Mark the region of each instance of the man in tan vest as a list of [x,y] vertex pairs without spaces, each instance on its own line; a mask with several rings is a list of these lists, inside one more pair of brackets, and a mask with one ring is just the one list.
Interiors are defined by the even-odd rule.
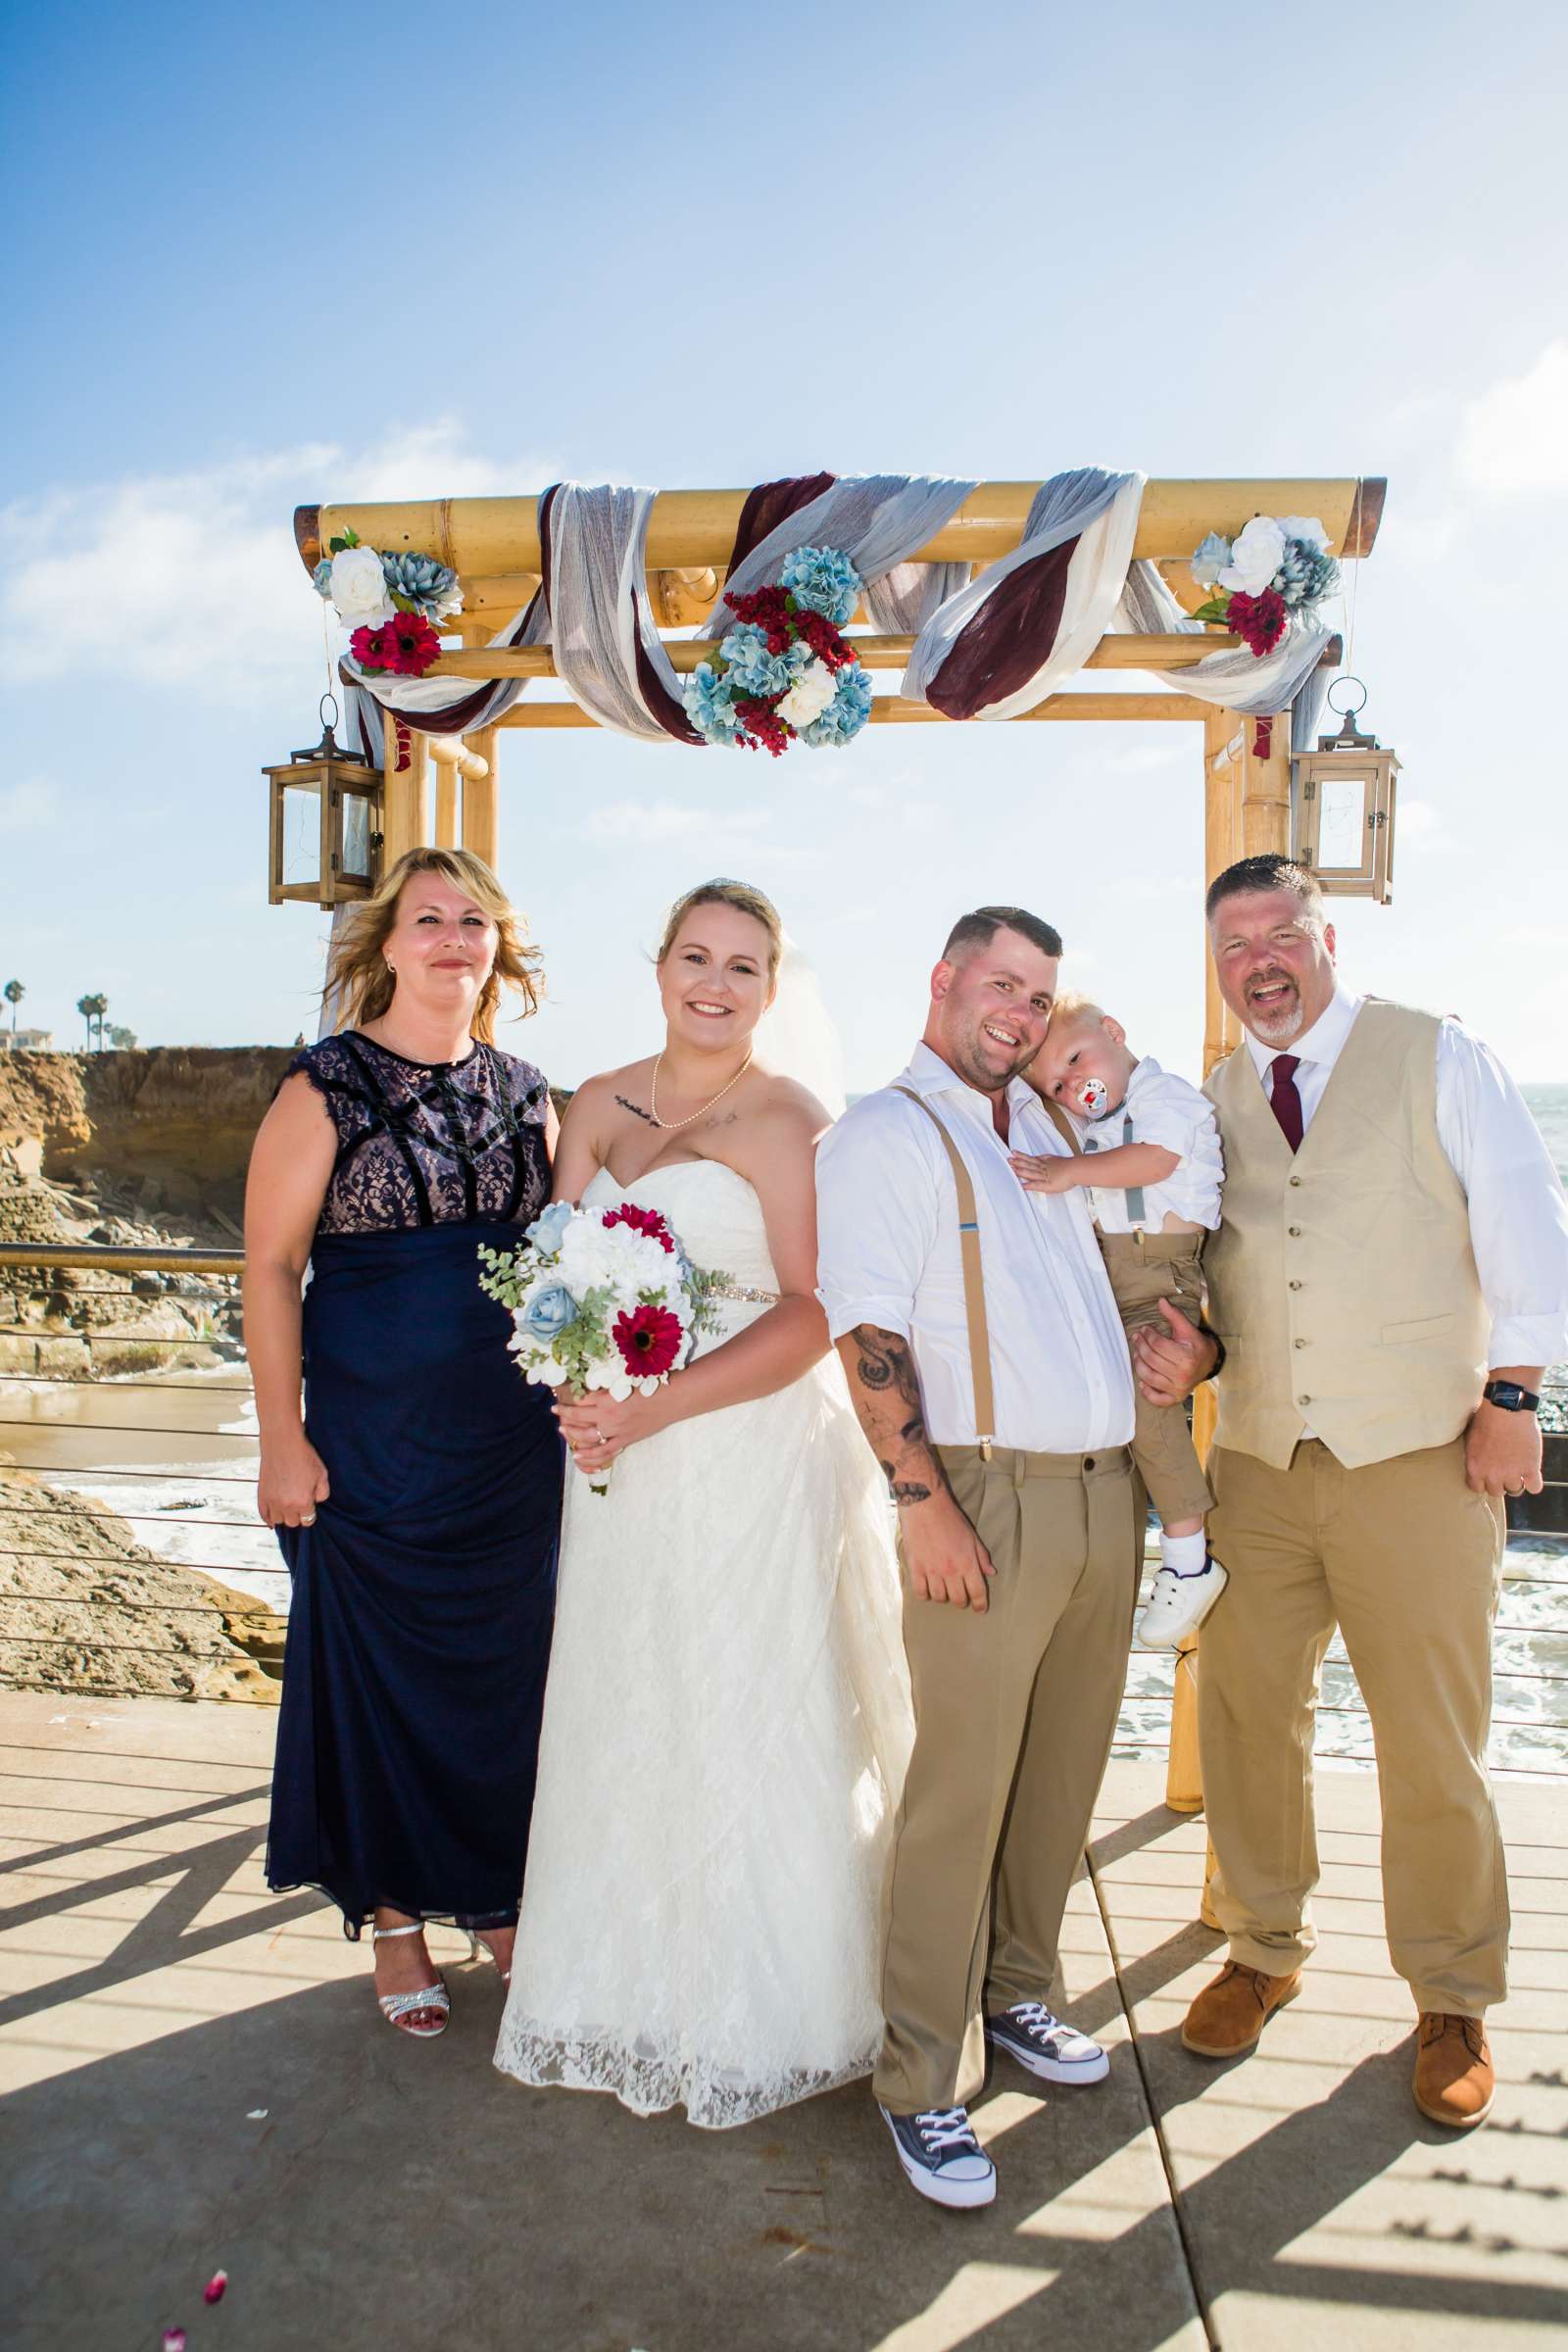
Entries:
[[[1374,1726],[1383,1814],[1383,1877],[1388,1945],[1419,2012],[1413,2095],[1428,2118],[1463,2130],[1485,2119],[1494,2090],[1484,2014],[1505,1994],[1508,1911],[1503,1852],[1484,1760],[1491,1709],[1491,1629],[1499,1588],[1504,1495],[1541,1490],[1541,1441],[1536,1408],[1544,1364],[1568,1352],[1568,1202],[1523,1100],[1487,1049],[1454,1022],[1349,993],[1335,974],[1335,941],[1314,877],[1287,860],[1253,857],[1220,874],[1207,895],[1210,941],[1221,992],[1248,1034],[1208,1079],[1226,1157],[1223,1221],[1206,1253],[1210,1322],[1222,1345],[1209,1542],[1231,1578],[1200,1638],[1200,1731],[1205,1809],[1218,1865],[1210,1897],[1231,1943],[1228,1965],[1194,2000],[1183,2029],[1185,2046],[1208,2058],[1236,2057],[1255,2044],[1268,2015],[1294,1997],[1315,1939],[1308,1903],[1318,1876],[1312,1790],[1313,1726],[1321,1662],[1338,1624]],[[1173,1342],[1141,1349],[1143,1378],[1170,1382],[1179,1355],[1191,1374],[1203,1341],[1176,1316]]]

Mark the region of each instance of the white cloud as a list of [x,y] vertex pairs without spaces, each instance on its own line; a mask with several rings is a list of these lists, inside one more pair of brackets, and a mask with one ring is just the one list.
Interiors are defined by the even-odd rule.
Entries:
[[61,817],[58,788],[42,775],[36,775],[0,785],[0,841],[17,834],[51,830],[59,824]]
[[1568,338],[1553,341],[1522,376],[1500,379],[1468,405],[1461,421],[1456,457],[1458,472],[1474,488],[1494,495],[1568,489]]
[[1459,848],[1460,844],[1445,814],[1432,803],[1416,798],[1400,798],[1396,808],[1397,838],[1401,847],[1418,846],[1425,854],[1451,853]]
[[366,501],[424,495],[463,496],[536,485],[550,470],[533,459],[507,469],[466,448],[461,427],[450,417],[408,427],[356,451],[324,443],[245,455],[190,473],[141,476],[15,503],[0,513],[6,583],[1,604],[11,676],[22,682],[67,674],[174,684],[218,702],[248,704],[318,656],[322,609],[304,573],[292,539],[292,508],[316,494]]
[[580,831],[580,838],[590,842],[649,845],[714,835],[758,837],[772,822],[768,810],[715,814],[711,809],[665,801],[645,802],[627,799],[594,809]]

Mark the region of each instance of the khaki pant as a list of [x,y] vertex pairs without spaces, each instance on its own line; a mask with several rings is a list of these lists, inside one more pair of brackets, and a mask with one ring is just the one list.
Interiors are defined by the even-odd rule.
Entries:
[[1308,1900],[1319,1877],[1313,1807],[1313,1727],[1322,1659],[1337,1623],[1372,1721],[1382,1804],[1382,1876],[1389,1953],[1421,2009],[1477,2015],[1504,1997],[1509,1916],[1503,1851],[1484,1759],[1491,1712],[1491,1631],[1500,1586],[1502,1507],[1466,1487],[1462,1439],[1448,1445],[1348,1470],[1317,1440],[1299,1443],[1287,1471],[1216,1446],[1208,1463],[1217,1497],[1208,1539],[1231,1581],[1204,1623],[1200,1645],[1199,1715],[1204,1804],[1218,1866],[1209,1893],[1236,1961],[1277,1975],[1291,1973],[1315,1947]]
[[[1096,1234],[1124,1328],[1130,1335],[1138,1326],[1166,1328],[1157,1303],[1163,1297],[1195,1322],[1202,1322],[1204,1296],[1201,1255],[1205,1235],[1179,1233]],[[1186,1518],[1205,1518],[1214,1499],[1195,1449],[1185,1406],[1159,1407],[1149,1402],[1135,1384],[1136,1428],[1132,1447],[1135,1463],[1163,1525]]]
[[987,1547],[995,1568],[985,1614],[905,1595],[905,1634],[917,1723],[887,1882],[882,1999],[887,2031],[874,2078],[875,2095],[893,2112],[911,2113],[966,2102],[979,2088],[984,2067],[983,2014],[1050,1993],[1065,1898],[1081,1857],[1119,1709],[1136,1590],[1130,1464],[1125,1446],[1085,1457],[996,1451],[987,1464],[973,1447],[939,1448],[956,1498]]

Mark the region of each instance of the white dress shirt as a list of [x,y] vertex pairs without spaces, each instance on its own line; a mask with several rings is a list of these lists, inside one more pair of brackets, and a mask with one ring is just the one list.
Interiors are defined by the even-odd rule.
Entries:
[[[1483,1296],[1493,1322],[1489,1359],[1492,1366],[1549,1364],[1568,1356],[1568,1201],[1540,1131],[1514,1083],[1487,1046],[1455,1020],[1445,1018],[1438,1033],[1436,1119],[1439,1143],[1467,1197],[1472,1247]],[[1266,1096],[1272,1099],[1272,1064],[1281,1053],[1298,1057],[1295,1085],[1302,1106],[1303,1133],[1309,1127],[1364,1000],[1337,981],[1333,1000],[1314,1025],[1289,1044],[1270,1045],[1243,1032]]]
[[[1126,1338],[1102,1260],[1083,1189],[1053,1197],[1026,1193],[1008,1163],[1008,1151],[1064,1156],[1067,1148],[1031,1088],[1019,1078],[1008,1086],[1009,1142],[995,1132],[991,1098],[969,1087],[923,1043],[899,1080],[929,1101],[953,1138],[974,1181],[993,1376],[997,1444],[1007,1448],[1066,1454],[1126,1444],[1134,1431],[1133,1390]],[[864,1323],[900,1334],[911,1344],[928,1436],[937,1444],[973,1445],[979,1436],[975,1417],[955,1180],[941,1138],[923,1109],[889,1088],[861,1099],[843,1115],[817,1148],[818,1296],[835,1339]]]
[[1089,1188],[1091,1211],[1102,1234],[1162,1231],[1166,1213],[1212,1230],[1219,1226],[1223,1160],[1214,1107],[1196,1086],[1163,1069],[1152,1056],[1143,1056],[1135,1065],[1122,1102],[1097,1120],[1079,1123],[1086,1156],[1129,1144],[1157,1146],[1176,1154],[1180,1164],[1166,1179],[1142,1187],[1143,1214],[1135,1219],[1130,1213],[1130,1197],[1126,1188]]

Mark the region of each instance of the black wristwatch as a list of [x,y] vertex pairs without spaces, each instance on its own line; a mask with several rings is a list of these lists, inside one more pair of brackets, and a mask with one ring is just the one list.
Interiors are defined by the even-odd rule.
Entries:
[[1540,1396],[1525,1389],[1519,1383],[1506,1380],[1491,1380],[1484,1386],[1483,1400],[1504,1410],[1534,1412],[1540,1408]]

